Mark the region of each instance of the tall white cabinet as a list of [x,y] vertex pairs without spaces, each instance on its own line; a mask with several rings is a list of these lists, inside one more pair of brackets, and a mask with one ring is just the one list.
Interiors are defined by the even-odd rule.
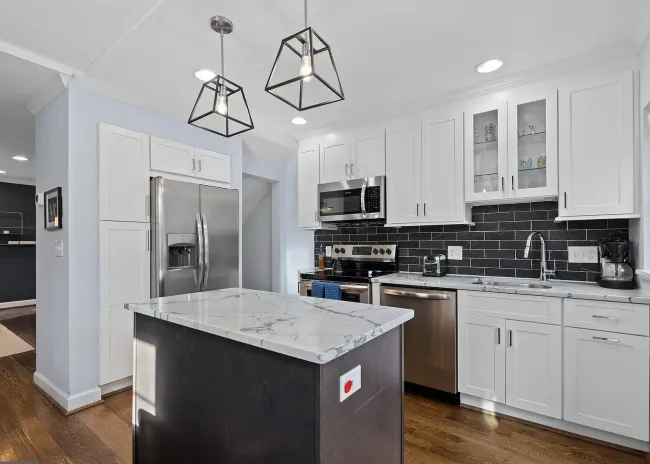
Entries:
[[586,217],[629,216],[635,213],[634,187],[635,183],[634,160],[634,106],[633,71],[626,71],[609,75],[593,75],[572,80],[561,85],[559,89],[559,184],[560,192],[559,217]]

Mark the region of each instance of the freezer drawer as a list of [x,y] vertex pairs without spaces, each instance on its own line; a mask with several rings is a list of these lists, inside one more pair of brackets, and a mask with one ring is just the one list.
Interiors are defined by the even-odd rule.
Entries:
[[404,324],[405,381],[451,393],[457,393],[457,321],[456,292],[402,287],[393,287],[381,286],[381,305],[412,309],[415,314],[413,319]]

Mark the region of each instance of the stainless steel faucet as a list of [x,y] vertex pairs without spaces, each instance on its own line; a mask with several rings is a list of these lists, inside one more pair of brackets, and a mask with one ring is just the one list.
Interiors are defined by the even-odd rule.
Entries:
[[546,258],[546,251],[545,240],[540,232],[534,231],[528,237],[526,243],[524,254],[524,258],[528,258],[533,238],[538,235],[541,245],[541,254],[540,277],[540,281],[546,282],[549,275],[554,275],[556,271],[550,271],[547,269]]

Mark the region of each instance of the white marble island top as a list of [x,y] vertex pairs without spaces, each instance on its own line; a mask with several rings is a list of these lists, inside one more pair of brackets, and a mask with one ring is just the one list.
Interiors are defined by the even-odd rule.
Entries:
[[152,299],[146,302],[125,304],[125,309],[194,329],[314,363],[323,364],[333,360],[413,318],[413,311],[404,309],[274,293],[247,289],[232,288],[220,290]]
[[551,280],[547,282],[552,288],[535,288],[496,286],[477,284],[471,283],[480,278],[485,281],[522,282],[539,283],[539,280],[495,277],[450,275],[442,277],[425,277],[418,273],[407,273],[401,272],[371,279],[373,282],[388,285],[395,285],[476,291],[530,295],[565,298],[570,298],[642,304],[650,305],[650,294],[638,290],[622,290],[603,288],[594,283]]

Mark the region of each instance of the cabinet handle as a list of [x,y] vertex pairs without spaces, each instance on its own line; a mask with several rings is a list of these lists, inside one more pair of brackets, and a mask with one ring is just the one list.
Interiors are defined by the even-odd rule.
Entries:
[[566,210],[567,206],[567,193],[565,190],[564,195],[564,207]]
[[419,216],[419,203],[416,203],[416,215]]
[[315,218],[315,221],[318,222],[318,214],[316,210],[314,214]]
[[196,171],[196,166],[195,162],[196,163],[195,159],[192,159],[192,170],[193,172]]
[[601,319],[605,319],[609,320],[618,321],[619,319],[618,317],[610,316],[605,316],[593,314],[592,317],[594,318]]
[[349,164],[346,163],[345,166],[345,172],[346,176],[349,176]]
[[500,327],[497,327],[497,344],[500,345],[501,343],[501,331]]
[[423,203],[423,215],[426,216],[426,203]]
[[501,190],[504,191],[505,191],[504,185],[505,179],[502,175]]
[[508,332],[508,336],[509,340],[508,343],[511,348],[513,345],[513,341],[512,330],[509,330]]
[[620,342],[619,339],[603,337],[595,336],[591,337],[595,340],[600,341],[605,341],[609,342],[618,343]]
[[202,162],[200,159],[198,162],[198,172],[202,172]]
[[351,177],[355,178],[354,167],[354,163],[350,163],[350,173]]
[[511,187],[513,191],[515,190],[514,183],[514,175],[512,175],[511,186]]
[[150,216],[150,197],[151,196],[147,195],[145,197],[145,216],[148,217]]
[[146,250],[149,251],[150,249],[150,230],[146,230],[148,231],[145,231],[146,237]]

